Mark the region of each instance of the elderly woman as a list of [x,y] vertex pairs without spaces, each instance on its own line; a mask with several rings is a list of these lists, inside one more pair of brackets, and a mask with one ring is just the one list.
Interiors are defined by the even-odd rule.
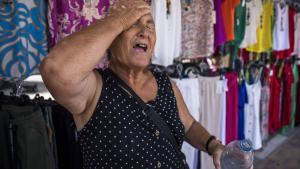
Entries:
[[[175,149],[180,149],[184,139],[193,146],[212,155],[216,168],[220,169],[220,155],[223,149],[223,145],[206,131],[190,114],[176,85],[165,75],[148,69],[156,40],[155,25],[150,12],[150,7],[141,0],[122,0],[112,8],[109,16],[86,28],[66,38],[51,51],[40,67],[41,74],[47,87],[56,100],[70,111],[73,116],[80,135],[80,142],[83,154],[84,168],[184,168],[180,154]],[[172,141],[162,134],[158,127],[143,111],[141,105],[122,88],[120,81],[125,82],[143,102],[154,109],[161,117],[167,125],[176,141],[177,145],[172,144]],[[108,49],[111,53],[109,69],[102,71],[94,69]],[[117,80],[116,76],[122,80]]]

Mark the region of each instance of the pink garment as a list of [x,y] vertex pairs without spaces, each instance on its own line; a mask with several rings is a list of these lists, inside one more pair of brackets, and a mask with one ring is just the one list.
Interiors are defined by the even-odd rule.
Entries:
[[226,144],[230,143],[231,141],[239,139],[238,138],[238,74],[234,72],[230,73],[227,73],[225,76],[227,80],[228,90],[226,94]]
[[50,48],[54,47],[57,43],[65,37],[89,25],[105,16],[105,12],[107,12],[110,4],[110,0],[48,0],[48,20],[50,35]]

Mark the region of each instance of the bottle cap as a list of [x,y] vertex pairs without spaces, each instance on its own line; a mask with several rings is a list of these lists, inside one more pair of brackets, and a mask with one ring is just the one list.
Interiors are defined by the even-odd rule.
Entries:
[[247,152],[249,152],[253,150],[252,147],[252,142],[250,140],[246,139],[247,140],[243,140],[239,141],[239,145],[241,150]]

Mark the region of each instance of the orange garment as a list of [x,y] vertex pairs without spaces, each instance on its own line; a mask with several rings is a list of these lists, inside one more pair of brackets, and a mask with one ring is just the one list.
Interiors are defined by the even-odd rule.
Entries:
[[224,27],[226,35],[226,39],[227,41],[231,41],[234,40],[234,17],[235,7],[240,4],[240,0],[223,0],[222,5],[222,14],[224,25]]

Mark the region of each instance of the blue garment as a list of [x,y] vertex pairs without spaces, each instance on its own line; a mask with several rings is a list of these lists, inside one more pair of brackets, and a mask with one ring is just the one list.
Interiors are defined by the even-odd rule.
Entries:
[[28,76],[33,73],[38,72],[38,66],[42,59],[46,56],[48,47],[47,46],[46,21],[46,5],[45,0],[9,0],[13,3],[1,2],[0,13],[0,78],[24,78]]
[[249,103],[248,102],[248,99],[246,87],[245,80],[243,80],[239,85],[238,93],[239,97],[239,102],[238,100],[239,107],[238,118],[238,139],[241,140],[245,139],[244,128],[244,110],[245,104]]

